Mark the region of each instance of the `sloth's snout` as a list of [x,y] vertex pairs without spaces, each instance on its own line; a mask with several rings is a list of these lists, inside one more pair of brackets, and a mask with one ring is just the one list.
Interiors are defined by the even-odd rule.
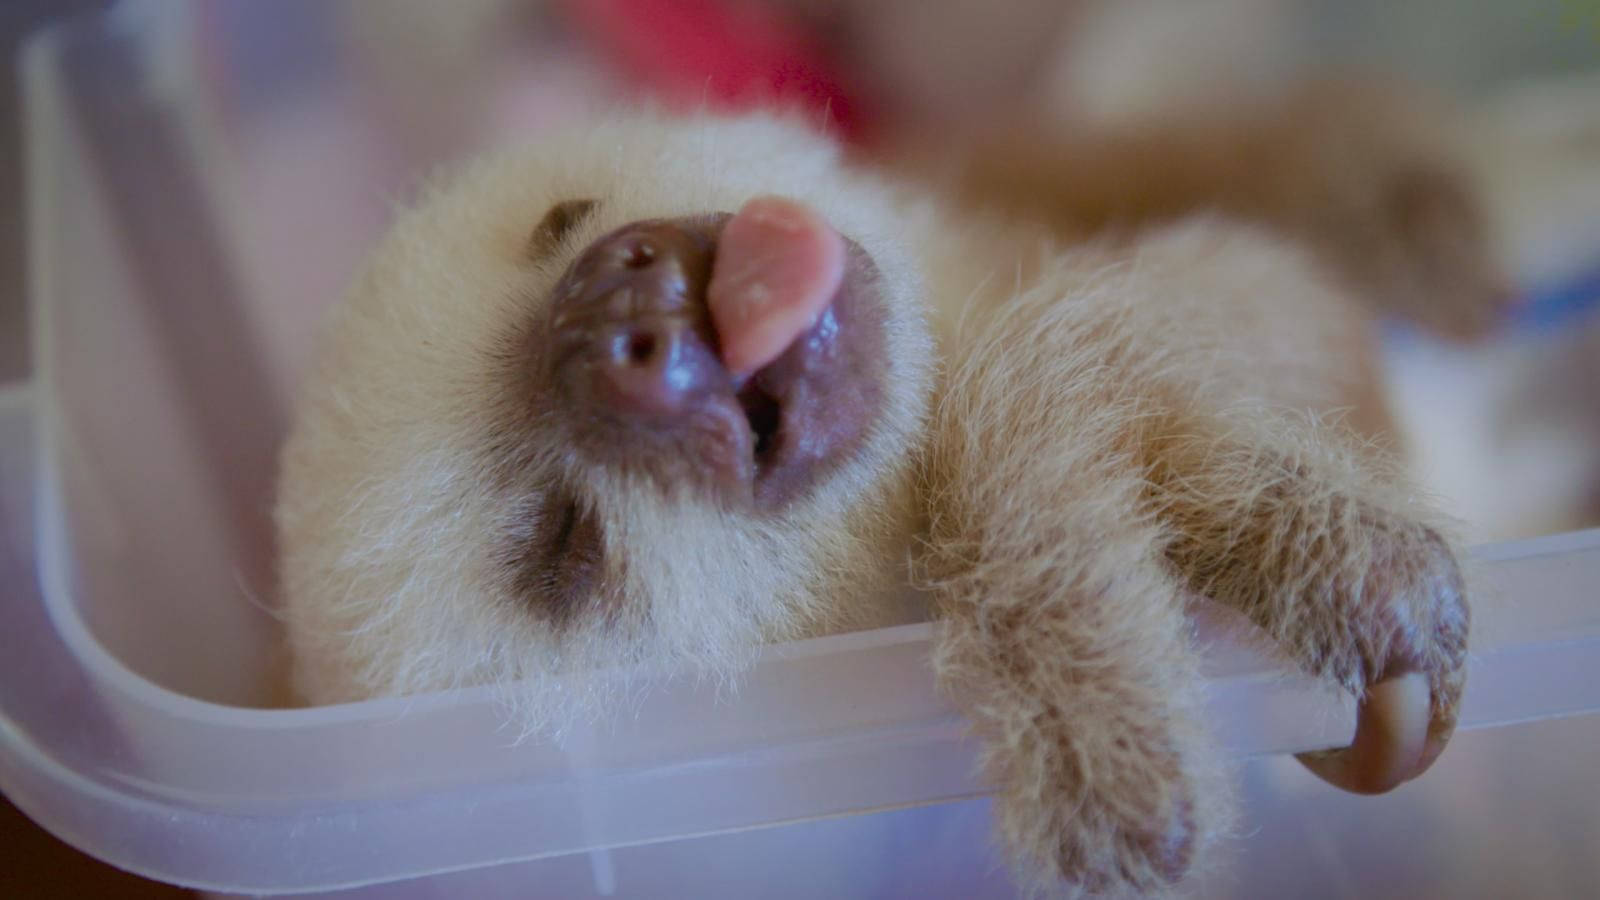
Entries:
[[619,415],[669,417],[683,413],[688,402],[712,373],[708,373],[703,344],[680,317],[658,317],[637,323],[608,328],[595,338],[597,350],[586,374],[591,381],[591,397]]
[[730,377],[721,360],[705,300],[721,217],[711,216],[692,219],[633,223],[598,240],[585,251],[556,286],[552,303],[551,336],[556,378],[570,400],[591,414],[632,423],[666,425],[676,418],[695,415],[697,404],[729,389]]
[[552,289],[540,369],[552,388],[571,437],[588,461],[648,474],[664,485],[708,485],[724,497],[774,508],[799,495],[859,447],[881,407],[885,364],[884,310],[874,265],[864,251],[791,201],[756,198],[735,214],[719,213],[632,222],[599,238],[582,251]]

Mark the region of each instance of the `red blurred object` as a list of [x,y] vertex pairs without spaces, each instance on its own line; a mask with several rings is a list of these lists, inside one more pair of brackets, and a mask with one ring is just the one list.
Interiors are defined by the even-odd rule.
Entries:
[[768,7],[725,0],[567,0],[562,4],[572,24],[616,66],[662,102],[672,107],[735,111],[766,106],[812,111],[824,129],[846,140],[861,140],[865,129],[861,111],[812,38]]

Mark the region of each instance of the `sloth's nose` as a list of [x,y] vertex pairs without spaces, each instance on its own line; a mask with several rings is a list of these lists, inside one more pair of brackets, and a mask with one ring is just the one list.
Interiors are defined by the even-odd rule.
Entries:
[[556,285],[550,314],[555,375],[572,400],[598,414],[629,420],[669,419],[692,413],[702,397],[727,390],[731,377],[722,363],[705,298],[718,234],[726,215],[631,223],[591,244]]

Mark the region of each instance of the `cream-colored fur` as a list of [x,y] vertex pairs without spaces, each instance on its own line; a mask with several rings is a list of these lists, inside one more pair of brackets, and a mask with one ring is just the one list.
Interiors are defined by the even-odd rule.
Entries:
[[[642,116],[492,157],[451,175],[399,221],[337,313],[284,456],[279,520],[286,597],[299,691],[319,703],[480,683],[501,685],[526,721],[544,727],[594,709],[599,701],[553,688],[554,677],[598,666],[700,667],[722,675],[741,664],[760,641],[873,622],[875,609],[834,605],[833,598],[900,583],[914,525],[906,450],[922,431],[933,360],[919,306],[923,281],[911,254],[919,215],[885,216],[891,200],[875,183],[838,172],[833,149],[797,128],[764,121],[704,122],[689,128]],[[802,196],[873,255],[891,295],[889,401],[866,447],[819,490],[780,517],[743,518],[687,495],[673,497],[572,459],[559,436],[517,405],[520,369],[513,349],[541,312],[550,286],[583,244],[622,222],[733,207],[760,191]],[[519,603],[505,556],[536,527],[541,492],[559,475],[603,521],[607,554],[627,584],[619,622],[580,617],[555,629]],[[603,205],[546,260],[530,260],[524,250],[533,226],[552,204],[573,197],[600,197]]]
[[[1458,687],[1466,614],[1447,544],[1371,435],[1374,397],[1364,307],[1313,261],[1318,250],[1203,211],[1064,245],[1033,217],[952,216],[923,196],[842,167],[832,149],[797,125],[765,120],[674,122],[638,115],[490,157],[443,178],[396,226],[336,315],[285,455],[279,515],[289,624],[300,690],[314,703],[483,683],[498,685],[527,729],[547,732],[604,707],[608,694],[556,689],[556,678],[611,666],[735,673],[759,641],[872,623],[862,598],[910,577],[928,588],[946,624],[937,659],[940,681],[984,737],[1000,832],[1027,884],[1158,893],[1193,868],[1232,821],[1226,781],[1198,715],[1199,684],[1183,601],[1201,591],[1245,611],[1313,670],[1358,693],[1395,671],[1420,670],[1435,688],[1435,730],[1447,733]],[[516,352],[561,270],[596,236],[636,219],[736,208],[755,193],[786,194],[808,202],[877,261],[889,316],[887,399],[869,440],[826,481],[776,516],[752,516],[631,481],[570,453],[541,411],[518,407]],[[521,603],[506,555],[539,529],[543,491],[569,484],[602,524],[606,563],[623,595],[557,622]],[[546,259],[527,258],[527,235],[551,204],[581,197],[602,202]]]

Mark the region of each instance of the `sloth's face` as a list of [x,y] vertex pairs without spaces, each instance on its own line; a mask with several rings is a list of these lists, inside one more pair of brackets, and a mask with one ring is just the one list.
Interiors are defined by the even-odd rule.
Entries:
[[[918,513],[912,481],[933,370],[911,224],[876,186],[841,172],[829,147],[798,129],[769,122],[665,123],[649,119],[606,127],[483,162],[464,171],[398,223],[333,321],[322,365],[310,380],[284,460],[278,512],[289,623],[301,691],[317,702],[478,682],[533,681],[522,701],[539,713],[542,678],[586,668],[655,663],[727,667],[763,640],[872,621],[871,595],[902,579]],[[794,198],[815,211],[843,241],[843,270],[819,308],[746,372],[725,363],[728,332],[707,301],[714,274],[734,256],[725,235],[746,200],[765,193]]]
[[[733,213],[711,212],[625,222],[582,246],[548,292],[542,309],[527,318],[525,336],[511,345],[505,388],[527,418],[511,427],[535,451],[560,448],[566,464],[551,466],[530,493],[540,497],[531,540],[519,534],[508,558],[528,603],[558,622],[577,611],[621,604],[626,547],[607,548],[605,509],[621,482],[759,526],[783,519],[842,466],[859,457],[884,408],[889,354],[885,289],[871,255],[847,237],[843,277],[814,321],[784,339],[782,352],[749,374],[730,370],[707,298],[714,267],[761,265],[763,260],[730,260],[720,238]],[[585,218],[605,216],[603,198],[560,201],[540,220],[527,246],[535,257],[554,253]]]

